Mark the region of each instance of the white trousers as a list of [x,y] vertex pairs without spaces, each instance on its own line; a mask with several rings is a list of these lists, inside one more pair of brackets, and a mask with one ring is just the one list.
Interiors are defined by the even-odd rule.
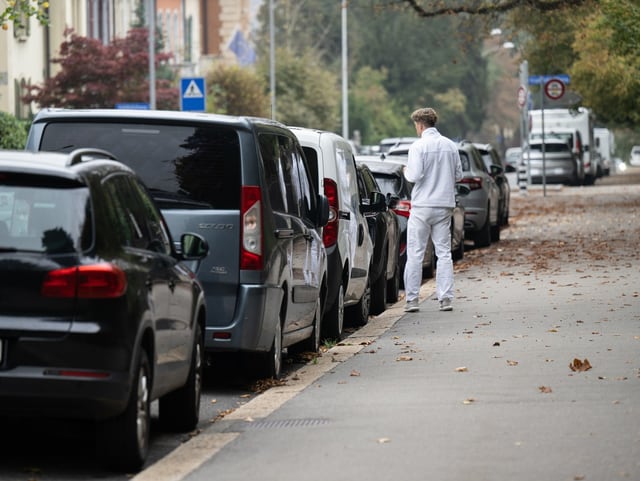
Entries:
[[431,236],[437,258],[436,273],[436,293],[438,300],[453,299],[454,291],[453,264],[451,254],[451,237],[450,226],[453,209],[447,208],[416,207],[412,205],[407,227],[407,258],[404,275],[405,295],[406,301],[417,300],[422,280],[422,264],[429,237]]

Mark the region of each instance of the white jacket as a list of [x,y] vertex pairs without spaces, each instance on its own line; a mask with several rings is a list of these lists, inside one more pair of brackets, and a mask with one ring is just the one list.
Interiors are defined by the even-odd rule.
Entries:
[[434,126],[423,131],[420,139],[415,141],[409,148],[408,163],[405,173],[406,179],[414,184],[411,196],[412,207],[455,207],[455,182],[462,180],[462,171],[461,162],[457,145],[451,140],[441,135]]

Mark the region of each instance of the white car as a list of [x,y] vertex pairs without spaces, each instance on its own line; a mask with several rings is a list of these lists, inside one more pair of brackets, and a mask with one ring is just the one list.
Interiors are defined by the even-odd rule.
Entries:
[[630,159],[630,165],[635,166],[640,166],[640,145],[634,145],[631,150]]

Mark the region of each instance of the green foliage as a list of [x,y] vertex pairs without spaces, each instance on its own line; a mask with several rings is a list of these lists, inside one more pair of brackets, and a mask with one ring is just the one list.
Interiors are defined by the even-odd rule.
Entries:
[[4,112],[0,112],[0,148],[5,149],[23,149],[25,148],[29,126],[29,122],[25,121],[19,120],[9,113]]
[[259,76],[254,70],[235,66],[228,67],[217,66],[206,75],[207,95],[207,110],[214,113],[234,115],[245,115],[261,117],[269,117],[269,99],[266,93],[267,87],[263,77]]
[[13,22],[18,25],[21,25],[21,21],[26,17],[33,17],[42,25],[48,25],[49,21],[48,14],[49,1],[45,0],[37,0],[35,3],[28,0],[9,0],[7,3],[7,7],[2,11],[0,11],[0,27],[4,30],[8,29],[9,22]]
[[[316,52],[307,51],[300,55],[285,49],[278,49],[276,53],[276,119],[286,124],[334,131],[339,130],[339,118],[338,114],[340,101],[338,77],[322,64]],[[258,67],[265,80],[270,76],[267,62],[261,62]]]
[[[113,108],[117,102],[143,102],[149,100],[148,75],[148,33],[146,28],[134,28],[128,32],[126,38],[116,39],[110,44],[105,46],[97,39],[79,36],[69,29],[65,30],[65,39],[60,48],[60,56],[51,62],[60,64],[61,70],[53,77],[45,80],[43,85],[27,85],[29,93],[22,99],[26,103],[35,102],[43,107],[90,108]],[[159,109],[178,109],[178,91],[168,79],[156,79],[156,104]],[[156,59],[159,64],[168,60],[171,56],[167,54],[157,54]]]
[[578,59],[570,69],[572,81],[583,97],[583,103],[593,109],[601,122],[622,125],[640,125],[640,45],[637,40],[640,36],[640,7],[634,2],[627,0],[603,0],[598,11],[586,19],[580,32],[576,37],[574,48],[578,55]]
[[349,101],[350,123],[351,129],[360,131],[361,143],[365,145],[377,144],[384,137],[409,136],[416,135],[408,115],[402,115],[403,111],[389,95],[383,86],[387,76],[387,70],[374,70],[369,67],[363,67],[354,75]]

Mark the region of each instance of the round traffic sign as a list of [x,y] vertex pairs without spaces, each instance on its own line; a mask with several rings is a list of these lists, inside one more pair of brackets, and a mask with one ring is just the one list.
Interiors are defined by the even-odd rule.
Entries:
[[546,94],[550,99],[556,100],[560,98],[564,95],[565,91],[565,84],[560,79],[554,78],[549,80],[545,83],[544,88]]

